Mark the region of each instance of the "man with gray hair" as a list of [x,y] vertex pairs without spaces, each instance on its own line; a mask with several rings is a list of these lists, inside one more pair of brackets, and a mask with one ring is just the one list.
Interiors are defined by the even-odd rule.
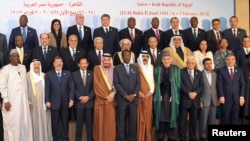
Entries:
[[31,118],[29,104],[30,102],[28,98],[27,89],[26,70],[24,65],[19,64],[19,55],[17,49],[12,49],[10,52],[10,63],[4,66],[1,71],[0,80],[0,91],[2,95],[1,96],[3,99],[3,106],[2,110],[4,130],[4,141],[33,141],[32,130]]
[[202,74],[199,70],[195,69],[196,61],[194,56],[187,56],[186,67],[181,70],[181,84],[180,101],[180,105],[179,126],[179,137],[180,141],[183,141],[187,139],[187,117],[189,114],[189,140],[197,140],[197,134],[196,136],[197,128],[198,114],[198,110],[200,107],[200,99],[201,93],[203,89],[203,78]]
[[87,55],[87,57],[89,64],[88,69],[92,71],[93,71],[95,66],[98,65],[100,65],[101,64],[102,56],[104,52],[103,51],[103,43],[104,45],[103,38],[101,37],[95,37],[94,40],[94,50],[89,51]]
[[[113,57],[113,62],[114,66],[118,65],[124,62],[122,56],[122,51],[125,50],[130,50],[131,48],[131,41],[128,39],[124,39],[120,40],[119,44],[121,48],[121,51],[115,53]],[[131,51],[131,55],[130,62],[131,64],[135,63],[135,59],[136,57],[135,53]]]

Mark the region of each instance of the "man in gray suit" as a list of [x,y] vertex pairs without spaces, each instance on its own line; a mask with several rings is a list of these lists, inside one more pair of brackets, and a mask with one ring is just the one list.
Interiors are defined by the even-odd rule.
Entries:
[[213,125],[215,124],[216,116],[217,97],[216,82],[217,77],[216,73],[212,70],[212,61],[210,58],[206,58],[203,60],[204,70],[202,71],[203,77],[203,85],[204,83],[203,91],[201,94],[201,108],[200,112],[199,129],[199,137],[201,141],[206,141],[207,139],[207,125]]
[[[117,140],[120,141],[124,141],[126,140],[125,135],[125,129],[126,121],[128,121],[127,126],[128,124],[128,135],[127,140],[130,141],[136,141],[137,137],[137,115],[138,95],[140,87],[140,76],[138,70],[138,69],[135,65],[131,64],[129,64],[131,56],[131,52],[129,50],[126,50],[122,51],[122,57],[124,61],[125,62],[118,65],[114,68],[114,81],[113,81],[117,94],[116,92],[117,108]],[[128,120],[125,119],[125,117],[128,117]]]

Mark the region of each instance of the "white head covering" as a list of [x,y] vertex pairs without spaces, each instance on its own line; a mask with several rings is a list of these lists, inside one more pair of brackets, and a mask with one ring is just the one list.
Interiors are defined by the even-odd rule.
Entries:
[[184,46],[185,48],[182,37],[178,35],[173,36],[171,38],[171,42],[170,40],[169,46],[176,51],[176,48],[173,41],[174,38],[180,38],[181,39],[181,43],[180,48],[181,46],[182,51],[184,51]]
[[[144,75],[146,80],[149,85],[150,89],[150,92],[153,93],[154,91],[155,86],[153,73],[154,71],[153,65],[151,63],[151,58],[148,52],[149,51],[141,51],[137,59],[137,62],[141,68],[141,70],[143,74]],[[145,54],[149,56],[149,58],[147,64],[144,64],[143,62],[142,55],[146,55]]]
[[[30,72],[32,76],[35,83],[36,83],[42,80],[43,82],[44,78],[43,80],[43,75],[41,69],[41,64],[39,60],[35,59],[33,60],[32,61],[30,65]],[[33,67],[35,62],[39,62],[40,64],[40,72],[39,73],[35,73],[34,70],[34,68]]]
[[10,54],[11,55],[16,53],[17,55],[18,53],[17,49],[11,49]]

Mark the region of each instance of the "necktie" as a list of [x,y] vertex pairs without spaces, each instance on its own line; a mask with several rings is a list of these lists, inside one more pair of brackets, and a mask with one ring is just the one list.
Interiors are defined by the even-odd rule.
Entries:
[[175,31],[175,35],[178,35],[178,33],[176,29]]
[[24,27],[22,32],[23,40],[24,41],[25,41],[27,36],[26,33],[25,29]]
[[236,34],[236,30],[233,30],[233,35],[235,40],[237,36]]
[[216,32],[217,40],[219,44],[220,41],[220,36],[219,32]]
[[131,28],[130,34],[132,42],[134,42],[134,37],[133,30]]
[[47,52],[46,47],[43,47],[43,52],[44,60],[46,60],[46,56]]
[[158,29],[154,30],[156,31],[155,34],[158,41],[159,42],[160,41],[160,37],[159,30]]
[[193,79],[192,72],[193,71],[189,70],[189,74],[191,82],[193,83],[194,77]]
[[79,27],[79,34],[81,41],[83,37],[81,27]]
[[155,49],[153,49],[152,55],[154,63],[156,63],[157,58],[156,57],[155,53],[156,53]]
[[101,51],[99,51],[98,54],[98,59],[101,64]]
[[72,49],[72,57],[73,61],[75,61],[76,53],[75,49]]
[[21,65],[23,62],[24,53],[23,55],[23,49],[20,49],[20,53],[19,56]]
[[198,38],[197,37],[196,29],[194,27],[194,39]]
[[83,83],[85,87],[86,81],[86,74],[87,73],[83,72],[82,77]]
[[234,78],[234,73],[233,68],[230,68],[230,76],[233,81]]
[[108,28],[105,28],[105,32],[107,36],[109,32],[108,29]]
[[60,82],[61,80],[61,73],[57,73],[57,77]]
[[126,71],[128,75],[129,73],[129,66],[130,65],[126,64]]

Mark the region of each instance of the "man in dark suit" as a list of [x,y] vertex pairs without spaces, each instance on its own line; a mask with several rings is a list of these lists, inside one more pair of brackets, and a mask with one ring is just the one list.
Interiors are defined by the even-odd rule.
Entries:
[[172,36],[177,35],[181,36],[183,40],[184,41],[185,41],[184,34],[183,30],[180,30],[179,27],[179,19],[177,17],[173,17],[170,19],[170,23],[172,28],[168,30],[163,33],[163,38],[161,38],[161,41],[164,47],[165,49],[165,47],[169,47],[169,44],[171,40]]
[[219,101],[221,105],[222,114],[221,117],[221,124],[239,124],[239,114],[240,106],[244,106],[243,105],[245,101],[244,97],[245,95],[245,80],[243,72],[240,68],[235,67],[236,61],[235,55],[233,54],[228,54],[225,59],[226,65],[226,66],[218,70],[217,79],[217,84]]
[[198,18],[196,17],[191,17],[190,22],[191,27],[189,28],[184,30],[184,35],[185,39],[184,42],[185,46],[186,46],[192,51],[197,51],[195,50],[199,49],[199,45],[202,40],[205,40],[205,34],[206,34],[205,30],[204,30],[200,28],[198,28]]
[[93,71],[93,70],[96,65],[100,65],[101,63],[101,61],[103,53],[103,38],[99,37],[95,37],[97,38],[94,38],[94,47],[95,49],[91,51],[87,54],[87,58],[88,58],[89,65],[88,69],[92,71]]
[[59,53],[62,58],[64,63],[63,68],[65,70],[67,70],[73,72],[79,69],[78,60],[81,58],[86,57],[86,54],[84,49],[80,47],[77,46],[78,38],[77,36],[73,34],[74,35],[70,35],[68,41],[69,46],[66,48],[62,48]]
[[206,58],[203,60],[204,70],[202,71],[203,79],[203,83],[204,85],[203,90],[201,94],[201,105],[199,123],[199,135],[200,141],[207,141],[207,126],[210,125],[215,125],[216,119],[216,115],[217,97],[217,86],[216,88],[217,74],[212,69],[212,61],[210,58]]
[[46,107],[50,109],[51,109],[51,115],[52,131],[53,141],[69,141],[68,137],[69,117],[69,108],[73,107],[74,101],[74,92],[75,94],[74,86],[74,82],[70,71],[62,70],[63,65],[63,61],[61,57],[57,56],[54,59],[53,63],[55,70],[52,70],[46,73],[45,80],[45,99]]
[[[203,78],[202,74],[199,70],[195,69],[196,61],[194,56],[188,56],[187,59],[186,63],[187,67],[182,69],[181,72],[181,85],[180,100],[180,104],[179,125],[179,137],[180,141],[183,141],[187,139],[187,127],[189,127],[189,141],[195,141],[197,140],[197,136],[196,134],[197,130],[198,114],[198,110],[200,107],[200,99],[201,93],[203,89]],[[187,126],[187,117],[189,114],[189,126]]]
[[155,36],[157,38],[158,44],[157,48],[162,49],[165,47],[161,42],[161,40],[163,37],[162,38],[163,34],[163,31],[159,29],[160,21],[159,23],[159,18],[157,17],[153,17],[151,21],[151,28],[147,30],[143,33],[143,50],[147,50],[149,48],[148,44],[148,40],[151,36]]
[[208,43],[208,51],[212,51],[213,55],[219,48],[220,41],[223,36],[222,32],[220,30],[221,26],[220,21],[220,19],[215,18],[217,19],[212,19],[212,29],[206,32],[206,39]]
[[[32,52],[29,50],[24,48],[23,45],[24,45],[23,38],[23,37],[19,35],[15,37],[15,48],[17,49],[19,56],[19,63],[24,65],[26,69],[27,73],[30,69],[30,64],[32,60]],[[6,63],[4,64],[8,64],[10,60],[9,59],[9,53],[5,56],[8,56],[4,59],[6,59]]]
[[248,61],[246,57],[244,57],[250,53],[250,37],[248,36],[244,36],[242,40],[242,46],[236,53],[237,66],[241,68],[246,66],[247,64],[248,66]]
[[242,40],[244,36],[247,36],[246,31],[247,30],[238,27],[238,18],[236,16],[232,16],[230,19],[230,22],[231,28],[227,29],[223,31],[223,36],[228,39],[229,43],[228,49],[232,51],[234,53],[236,53],[240,48]]
[[138,56],[142,46],[143,32],[140,30],[136,28],[135,29],[136,23],[136,19],[133,17],[129,17],[127,23],[128,27],[123,29],[120,31],[119,32],[119,40],[125,39],[129,39],[132,43],[131,45],[131,49],[130,50],[135,53],[136,56]]
[[146,50],[149,52],[151,59],[152,57],[151,61],[151,64],[154,66],[160,65],[161,63],[162,50],[161,50],[157,48],[158,42],[156,37],[153,36],[148,39],[148,43],[149,49]]
[[103,39],[103,48],[104,52],[110,53],[113,56],[115,52],[119,51],[119,36],[118,29],[114,27],[110,26],[110,16],[108,14],[104,14],[101,16],[101,20],[102,26],[95,29],[93,34],[93,38],[98,37],[102,37]]
[[78,62],[79,69],[72,74],[74,83],[75,85],[75,104],[74,108],[76,109],[76,133],[75,137],[76,137],[75,141],[82,141],[82,134],[83,122],[85,121],[87,133],[87,141],[91,141],[93,140],[92,133],[93,128],[92,127],[93,111],[94,99],[93,80],[93,75],[92,71],[87,70],[88,65],[88,61],[87,58],[80,58]]
[[58,53],[57,48],[49,46],[48,45],[49,41],[49,37],[48,34],[44,33],[43,32],[40,36],[41,46],[37,47],[33,49],[33,53],[32,58],[34,59],[38,59],[41,63],[42,68],[42,72],[47,73],[45,72],[49,72],[48,71],[53,69],[53,61],[56,55],[57,57]]
[[15,48],[15,37],[19,35],[23,36],[24,44],[24,48],[32,51],[34,48],[39,46],[39,43],[37,33],[35,29],[31,27],[27,26],[28,21],[28,17],[25,15],[21,15],[19,21],[20,26],[16,27],[17,28],[12,29],[9,40],[9,50]]
[[[129,63],[131,56],[131,54],[129,50],[124,50],[122,53],[122,58],[123,56],[124,63],[120,64],[114,68],[114,84],[116,91],[117,92],[115,96],[117,101],[118,106],[117,109],[117,140],[121,141],[125,141],[126,139],[125,135],[126,127],[125,129],[126,122],[127,120],[128,122],[128,130],[127,139],[130,141],[136,141],[137,137],[137,113],[138,95],[140,87],[140,78],[139,74],[138,69],[135,65]],[[128,118],[126,121],[126,116]]]
[[6,35],[1,33],[0,34],[0,52],[4,53],[3,54],[7,52],[8,50],[7,46],[7,42]]
[[75,25],[68,27],[66,34],[67,36],[67,41],[69,38],[69,36],[73,34],[77,36],[78,40],[77,46],[78,48],[82,48],[87,52],[93,49],[93,44],[91,32],[91,28],[87,26],[84,26],[84,16],[81,14],[76,14],[76,25]]

